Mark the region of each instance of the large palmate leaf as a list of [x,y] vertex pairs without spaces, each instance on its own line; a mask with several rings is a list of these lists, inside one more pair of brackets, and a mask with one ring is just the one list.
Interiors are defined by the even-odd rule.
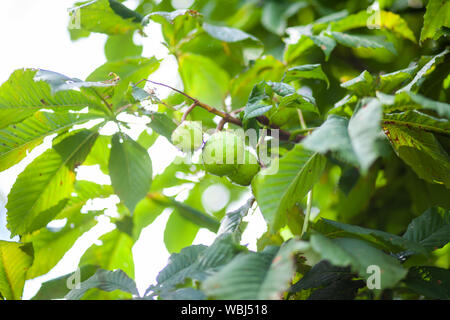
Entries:
[[313,234],[310,241],[312,249],[321,256],[322,259],[326,259],[332,264],[336,266],[346,267],[350,266],[352,271],[358,273],[363,279],[368,279],[372,275],[368,271],[368,266],[378,266],[380,269],[380,289],[390,288],[406,276],[407,272],[395,258],[373,247],[366,242],[358,239],[342,238],[331,240],[320,234]]
[[86,114],[62,113],[63,112],[52,113],[39,111],[30,117],[19,123],[10,125],[0,130],[0,172],[17,163],[25,157],[29,151],[41,143],[46,136],[66,130],[75,125],[83,123],[89,120],[97,118],[98,116]]
[[49,150],[34,160],[18,177],[8,197],[8,202],[6,206],[8,213],[7,215],[8,227],[12,234],[26,234],[45,226],[49,222],[59,213],[66,204],[70,196],[73,189],[75,178],[74,169],[83,162],[95,141],[98,133],[94,131],[85,130],[81,130],[69,136],[55,145]]
[[268,247],[263,252],[243,254],[239,255],[217,273],[206,279],[202,286],[202,290],[210,297],[216,299],[256,300],[281,299],[281,295],[289,286],[295,271],[293,255],[298,249],[298,242],[292,241],[285,244],[280,248],[272,247]]
[[147,151],[136,142],[126,135],[117,133],[112,137],[112,145],[109,163],[109,169],[112,185],[116,193],[132,213],[136,205],[149,191],[152,179],[152,163]]
[[228,90],[229,75],[219,66],[212,60],[203,56],[189,53],[185,53],[179,57],[179,71],[185,88],[185,92],[190,95],[211,106],[220,108],[222,105]]
[[95,0],[93,1],[86,1],[78,4],[70,10],[72,25],[68,28],[80,28],[84,31],[105,33],[110,35],[125,34],[142,28],[141,22],[143,18],[141,15],[134,11],[129,9],[118,1],[114,0]]
[[32,247],[21,243],[14,242],[0,241],[0,295],[9,300],[17,300],[21,299],[24,285],[26,278],[26,274],[33,261]]
[[325,167],[326,160],[322,155],[306,150],[301,145],[297,145],[283,157],[274,161],[269,168],[260,171],[254,178],[252,182],[252,188],[261,211],[272,230],[277,230],[284,225],[287,212],[295,203],[301,201],[306,194],[314,185],[320,177]]
[[440,28],[445,27],[450,28],[450,2],[443,0],[429,0],[426,8],[426,12],[424,16],[424,23],[423,27],[421,31],[420,40],[422,42],[430,38],[437,40],[440,36],[444,34],[443,30]]
[[385,124],[387,135],[398,156],[410,166],[416,173],[419,177],[431,183],[436,183],[443,184],[450,189],[450,157],[433,134],[428,132],[418,131],[405,126],[397,126],[390,124]]
[[40,109],[51,109],[57,111],[81,110],[86,107],[90,107],[102,110],[105,108],[99,99],[79,91],[70,90],[57,92],[53,95],[50,85],[43,81],[35,81],[34,79],[37,69],[22,69],[14,72],[10,77],[0,88],[0,129],[12,124],[17,123],[30,116]]
[[22,236],[22,241],[32,243],[34,251],[34,260],[32,265],[27,274],[27,279],[32,279],[41,275],[45,274],[53,268],[73,245],[78,238],[96,224],[94,218],[96,214],[88,213],[90,214],[79,214],[68,221],[66,225],[60,230],[54,230],[46,228],[40,229],[29,235]]
[[124,292],[128,293],[132,295],[139,296],[139,294],[134,280],[130,278],[121,270],[110,271],[106,270],[100,269],[90,278],[80,284],[80,288],[75,288],[70,291],[65,297],[65,299],[70,300],[78,300],[82,298],[89,289],[96,288],[107,292],[111,292],[116,290],[120,290]]
[[450,241],[450,213],[448,210],[437,208],[430,208],[420,216],[414,219],[409,225],[403,237],[405,239],[419,243],[430,251],[443,247]]

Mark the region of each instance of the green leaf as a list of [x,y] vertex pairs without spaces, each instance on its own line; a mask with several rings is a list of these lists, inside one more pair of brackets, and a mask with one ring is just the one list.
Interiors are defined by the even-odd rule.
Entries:
[[398,53],[397,52],[393,44],[390,42],[385,41],[385,37],[381,36],[363,35],[350,34],[341,32],[330,32],[329,34],[339,43],[345,46],[353,48],[364,48],[385,49],[389,51],[394,54]]
[[332,151],[337,158],[354,165],[358,165],[359,164],[357,156],[353,149],[350,137],[348,131],[348,119],[334,115],[330,115],[323,124],[304,139],[302,143],[305,148],[325,155],[328,151]]
[[[119,2],[114,0],[96,0],[80,3],[69,10],[70,14],[75,23],[79,22],[82,31],[86,31],[104,33],[109,35],[126,34],[138,29],[141,30],[142,28],[141,22],[143,18],[141,15],[123,5]],[[76,28],[78,26],[72,26]]]
[[450,270],[430,266],[421,266],[419,267],[412,267],[409,271],[408,276],[403,281],[407,287],[417,293],[425,296],[430,299],[439,299],[446,300],[450,299]]
[[387,129],[387,135],[397,155],[411,167],[419,177],[431,183],[436,183],[443,184],[450,189],[450,157],[433,134],[428,132],[414,130],[407,127],[402,127],[389,124],[384,125]]
[[5,128],[0,130],[0,172],[14,165],[24,158],[28,152],[41,143],[46,136],[66,130],[70,129],[73,125],[81,124],[89,120],[97,118],[98,116],[87,114],[61,113],[63,112],[51,113],[38,111],[30,117],[21,122],[16,124],[12,124]]
[[450,47],[447,47],[444,51],[434,56],[418,71],[413,79],[405,86],[397,91],[397,93],[406,91],[410,91],[417,92],[420,86],[427,76],[435,70],[437,65],[438,65],[444,61],[444,58],[447,53],[450,52]]
[[144,198],[150,188],[152,177],[152,165],[151,160],[146,149],[145,149],[125,134],[116,133],[112,139],[112,145],[109,163],[109,169],[112,185],[116,193],[129,210],[133,213],[137,203]]
[[288,210],[304,197],[319,179],[325,167],[326,159],[319,154],[308,151],[300,145],[297,145],[280,159],[275,159],[269,168],[260,171],[253,179],[252,184],[252,188],[258,204],[265,219],[268,223],[272,231],[276,231],[284,225]]
[[164,293],[164,292],[160,294],[160,298],[164,300],[205,300],[206,296],[205,295],[202,291],[191,288],[182,288],[168,293]]
[[219,66],[212,60],[203,56],[189,53],[185,53],[180,56],[178,60],[179,66],[179,72],[182,79],[187,94],[201,101],[214,107],[221,108],[226,94],[228,90],[229,75]]
[[289,291],[293,293],[308,289],[317,288],[330,285],[334,282],[346,279],[350,279],[355,276],[350,272],[350,268],[344,267],[338,267],[331,264],[326,260],[322,260],[311,268],[299,281],[292,285]]
[[171,214],[166,224],[164,231],[164,243],[167,250],[170,253],[180,252],[184,248],[192,244],[199,230],[199,226],[183,216],[179,210],[174,210]]
[[0,241],[0,295],[9,300],[21,300],[23,289],[26,278],[26,274],[32,263],[33,259],[32,249],[31,246],[20,243],[14,242]]
[[362,173],[365,174],[376,159],[383,154],[383,150],[385,139],[382,134],[380,122],[381,124],[382,110],[381,105],[375,98],[366,104],[350,119],[348,129],[349,136],[351,140],[353,149],[360,165]]
[[398,113],[384,114],[383,117],[383,123],[388,124],[399,126],[405,126],[413,129],[450,135],[450,125],[448,119],[443,119],[437,118],[415,110],[403,112]]
[[367,10],[346,17],[330,24],[332,31],[337,31],[341,32],[364,27],[375,29],[386,29],[391,31],[398,36],[410,40],[415,43],[416,41],[413,31],[408,26],[405,20],[395,13],[382,10],[371,11]]
[[411,79],[417,67],[413,66],[415,67],[411,67],[393,72],[392,73],[382,74],[379,77],[379,82],[377,88],[380,91],[387,93],[391,93],[395,91],[400,85],[404,84],[407,80]]
[[267,83],[263,81],[254,86],[251,92],[247,103],[244,108],[244,114],[243,119],[246,120],[257,117],[263,115],[273,107],[273,103],[269,100],[272,98],[273,93],[272,89]]
[[325,81],[327,84],[327,88],[330,86],[328,78],[325,73],[324,73],[320,64],[308,64],[304,65],[298,66],[288,69],[285,75],[284,82],[290,82],[296,80],[300,78],[313,79],[317,79]]
[[95,214],[89,213],[91,214],[79,214],[68,221],[62,230],[52,230],[47,228],[43,228],[34,232],[33,234],[23,236],[21,240],[25,242],[31,242],[34,250],[34,260],[32,265],[27,274],[27,279],[32,279],[45,274],[51,270],[61,259],[81,235],[93,227],[97,222],[94,220]]
[[232,101],[232,105],[233,109],[240,108],[246,104],[253,88],[256,84],[262,81],[280,81],[284,71],[284,65],[272,56],[268,55],[256,60],[254,64],[248,69],[230,81],[230,94]]
[[111,136],[107,136],[99,135],[91,150],[84,163],[84,165],[99,165],[100,169],[104,174],[108,174],[108,166],[110,155],[111,140]]
[[70,218],[75,215],[79,213],[88,200],[103,198],[101,199],[107,198],[113,194],[113,188],[109,185],[100,185],[93,182],[88,181],[84,180],[76,180],[74,190],[71,196],[72,196],[65,206],[56,217],[58,219]]
[[[113,106],[116,110],[121,104],[129,87],[130,83],[134,83],[147,78],[148,76],[159,68],[160,62],[155,57],[147,58],[138,57],[140,58],[128,58],[118,61],[111,61],[107,62],[95,70],[88,76],[87,81],[103,81],[111,79],[111,73],[118,75],[119,79],[114,89],[114,93],[112,101]],[[142,82],[141,86],[144,86]]]
[[416,253],[424,254],[427,252],[423,246],[416,241],[379,230],[364,228],[359,226],[346,224],[335,221],[322,218],[321,222],[325,224],[325,228],[322,230],[318,229],[322,234],[333,238],[340,237],[353,237],[370,242],[373,245],[385,251],[395,253],[406,250],[410,250]]
[[294,241],[290,241],[280,248],[272,247],[268,247],[265,251],[257,253],[253,252],[239,255],[217,273],[206,279],[203,283],[201,288],[209,297],[214,299],[237,300],[258,300],[281,299],[283,291],[287,290],[292,279],[295,273],[294,258],[294,253],[298,251],[298,243]]
[[[201,20],[201,16],[196,10],[181,9],[169,12],[159,11],[148,14],[144,19],[142,24],[146,24],[149,19],[151,19],[157,23],[161,24],[163,36],[165,41],[172,50],[176,50],[180,48],[178,46],[185,38],[190,36],[189,33],[200,27]],[[170,8],[165,8],[162,10],[172,10],[171,6]]]
[[263,43],[257,38],[241,30],[234,28],[213,25],[208,23],[204,22],[202,28],[212,37],[221,41],[228,43],[240,43],[242,47],[245,65],[251,60],[255,60],[260,57],[264,50]]
[[129,294],[138,296],[139,294],[137,290],[136,285],[133,279],[129,278],[122,270],[110,271],[99,269],[92,277],[85,281],[80,284],[80,288],[75,288],[70,291],[65,297],[66,300],[80,300],[84,296],[86,292],[90,289],[96,288],[104,291],[111,292],[116,290],[120,290]]
[[308,6],[308,3],[305,2],[283,3],[268,1],[270,2],[265,3],[262,12],[261,22],[264,27],[268,30],[280,36],[284,34],[287,24],[288,19],[292,16],[296,14],[300,10]]
[[6,207],[8,211],[7,220],[9,229],[13,235],[18,234],[26,234],[43,227],[55,217],[63,208],[66,204],[73,190],[75,178],[75,174],[74,169],[83,162],[89,152],[97,137],[98,133],[93,131],[85,130],[81,130],[69,136],[35,159],[18,177],[9,194]]
[[408,226],[407,230],[403,236],[405,239],[419,243],[430,251],[435,250],[444,246],[450,241],[450,212],[447,210],[434,207],[427,210],[420,216],[414,219]]
[[337,44],[335,40],[324,33],[320,33],[320,34],[316,36],[312,35],[310,37],[314,44],[322,50],[325,56],[325,61],[328,61],[332,51],[333,51]]
[[420,39],[420,43],[428,39],[432,39],[437,40],[440,36],[444,34],[442,27],[450,28],[450,2],[443,0],[429,0],[426,8],[426,12],[424,16],[424,24],[421,32]]
[[352,79],[341,84],[341,87],[343,87],[353,92],[359,96],[363,97],[366,96],[371,96],[374,94],[375,80],[370,73],[365,70],[359,76]]
[[96,82],[82,81],[75,78],[71,78],[56,72],[40,69],[36,73],[34,77],[34,81],[44,81],[50,85],[52,94],[53,94],[59,91],[74,90],[81,88],[98,87],[109,87],[114,85],[112,83],[102,82]]
[[255,199],[252,196],[245,204],[236,210],[226,213],[225,217],[221,221],[220,227],[217,233],[218,235],[230,233],[235,235],[236,243],[240,241],[242,230],[243,218],[245,217],[252,206]]
[[148,125],[150,127],[160,135],[165,137],[168,141],[171,141],[171,137],[172,133],[176,128],[177,126],[171,118],[170,118],[166,115],[162,113],[156,112],[149,112],[148,115],[150,117],[151,121]]
[[[68,294],[70,290],[67,286],[67,281],[74,276],[74,273],[70,273],[48,281],[42,283],[41,287],[32,300],[43,300],[62,299]],[[93,276],[98,269],[98,267],[90,265],[85,265],[87,266],[82,266],[79,270],[80,280],[85,281],[92,276]]]
[[439,115],[450,119],[450,104],[433,100],[419,94],[411,92],[406,91],[392,95],[387,95],[377,91],[377,96],[379,100],[383,103],[383,109],[385,113],[396,111],[421,110],[430,110],[435,112]]
[[51,109],[55,111],[59,111],[80,110],[86,107],[90,107],[103,110],[103,106],[99,100],[93,97],[83,94],[82,92],[71,90],[57,92],[53,95],[49,84],[43,81],[36,81],[33,79],[38,69],[21,69],[14,72],[6,82],[1,85],[0,90],[0,128],[19,122],[31,116],[37,111],[41,109]]
[[105,48],[104,50],[107,61],[114,61],[121,60],[125,58],[131,58],[141,56],[143,50],[143,46],[135,44],[133,40],[133,33],[122,35],[110,35],[107,40],[105,44]]
[[184,248],[178,253],[172,254],[167,265],[157,276],[157,285],[148,289],[153,291],[157,294],[164,292],[169,292],[183,285],[188,279],[202,281],[206,279],[211,274],[228,263],[243,248],[235,243],[231,234],[224,234],[217,237],[210,247],[206,247],[202,245],[197,245]]
[[319,234],[313,234],[310,241],[312,249],[319,254],[322,258],[330,261],[333,265],[343,267],[350,266],[352,271],[357,273],[363,278],[367,280],[371,274],[367,272],[369,266],[374,265],[378,266],[381,272],[380,283],[381,290],[393,287],[402,279],[406,276],[407,272],[395,258],[382,252],[363,241],[358,239],[342,238],[331,240]]
[[89,265],[94,265],[107,270],[112,270],[119,269],[132,277],[134,276],[134,265],[132,252],[133,242],[129,235],[117,229],[112,231],[101,236],[99,239],[102,243],[100,245],[94,244],[87,250],[81,258],[79,264],[80,266]]

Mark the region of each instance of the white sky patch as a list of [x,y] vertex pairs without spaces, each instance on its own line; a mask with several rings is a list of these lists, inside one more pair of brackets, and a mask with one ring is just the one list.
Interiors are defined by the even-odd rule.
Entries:
[[203,193],[201,198],[203,206],[207,212],[216,212],[222,209],[226,206],[229,201],[230,197],[230,191],[221,184],[215,184],[208,187]]
[[97,184],[110,185],[111,183],[110,176],[105,174],[100,170],[100,166],[99,165],[95,165],[89,166],[81,165],[83,166],[79,166],[76,170],[76,179],[79,180],[85,180],[97,183]]

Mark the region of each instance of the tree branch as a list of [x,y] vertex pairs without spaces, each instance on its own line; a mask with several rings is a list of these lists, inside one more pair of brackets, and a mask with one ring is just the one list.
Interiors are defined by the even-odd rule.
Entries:
[[[165,84],[147,79],[143,79],[138,82],[134,85],[137,85],[143,81],[146,81],[156,85],[162,86],[170,89],[180,94],[193,101],[193,103],[186,112],[191,111],[197,106],[201,107],[209,112],[218,116],[222,118],[223,124],[227,122],[232,123],[238,126],[242,127],[243,125],[241,120],[227,113],[210,106],[189,95],[182,91]],[[269,120],[266,116],[258,116],[256,119],[262,124],[279,131],[279,136],[280,140],[291,141],[297,143],[301,141],[304,137],[303,135],[297,135],[291,138],[291,134],[289,131],[281,129],[277,126],[271,124]],[[269,132],[270,135],[270,129]]]

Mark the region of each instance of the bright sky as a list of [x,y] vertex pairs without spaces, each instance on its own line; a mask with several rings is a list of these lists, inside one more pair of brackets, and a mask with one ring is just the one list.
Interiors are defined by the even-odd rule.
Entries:
[[[74,0],[0,0],[0,42],[2,46],[0,64],[0,83],[5,82],[14,70],[21,68],[43,68],[83,80],[96,68],[106,61],[103,50],[106,36],[101,34],[93,34],[88,38],[81,39],[72,43],[67,32],[68,16],[67,9],[73,5]],[[169,255],[163,243],[164,227],[170,213],[167,209],[155,222],[144,230],[133,248],[133,254],[135,262],[135,277],[139,290],[142,294],[150,284],[154,283],[157,273],[166,265]],[[75,270],[84,251],[104,233],[110,231],[112,227],[106,219],[100,219],[98,225],[81,237],[74,246],[48,274],[29,281],[25,284],[24,299],[30,299],[39,289],[41,283]],[[149,38],[136,38],[135,42],[141,42],[144,46],[143,55],[147,57],[155,56],[160,59],[165,58],[159,70],[149,78],[177,87],[182,86],[176,71],[176,62],[173,57],[168,57],[165,47],[161,45],[162,37],[158,24],[151,24],[145,31]],[[32,151],[29,156],[18,164],[0,174],[0,240],[10,240],[9,233],[6,228],[5,207],[7,196],[18,174],[37,156],[48,148],[50,139],[46,139],[43,144]],[[176,154],[176,149],[161,138],[148,150],[152,159],[154,173],[160,173],[171,161]],[[255,250],[256,238],[264,231],[265,225],[260,214],[257,212],[250,217],[249,226],[243,236],[243,243]],[[77,172],[77,178],[103,183],[109,183],[109,177],[105,176],[98,169],[85,167]],[[105,206],[107,214],[114,215],[117,197],[90,204],[90,208]],[[194,243],[210,244],[214,238],[214,233],[201,229]],[[143,129],[142,124],[129,134],[134,137]],[[163,96],[169,93],[158,87],[158,93]],[[217,185],[208,192],[217,195]],[[129,6],[133,8],[133,1],[128,1]],[[108,127],[103,133],[108,134]]]

